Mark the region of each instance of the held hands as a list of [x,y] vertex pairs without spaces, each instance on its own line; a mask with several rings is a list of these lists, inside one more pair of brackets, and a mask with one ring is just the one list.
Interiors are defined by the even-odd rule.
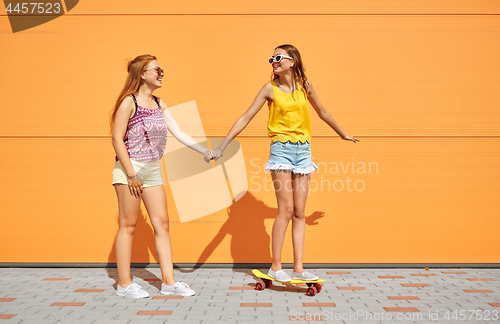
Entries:
[[207,163],[211,161],[209,160],[213,160],[217,161],[222,155],[223,157],[223,151],[218,146],[216,149],[210,150],[205,151],[204,155],[204,159]]
[[210,162],[211,158],[212,160],[212,155],[211,150],[206,150],[204,153],[204,158],[205,162],[208,162],[206,163]]
[[218,147],[212,150],[213,158],[216,162],[222,155],[223,157],[223,150]]

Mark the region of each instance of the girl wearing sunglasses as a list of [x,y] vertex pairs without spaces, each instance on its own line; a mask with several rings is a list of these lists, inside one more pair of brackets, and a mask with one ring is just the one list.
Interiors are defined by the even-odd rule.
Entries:
[[141,198],[145,205],[154,229],[155,246],[160,265],[163,283],[160,294],[190,296],[196,293],[184,283],[175,281],[173,273],[173,262],[169,230],[169,223],[166,198],[163,186],[165,182],[162,176],[160,162],[166,146],[167,128],[177,140],[204,155],[206,162],[210,161],[210,151],[196,142],[195,140],[180,129],[163,100],[153,95],[153,91],[161,87],[164,74],[155,56],[150,55],[141,55],[128,63],[128,74],[125,85],[117,100],[110,117],[112,136],[112,143],[116,153],[113,175],[113,183],[117,195],[119,210],[119,227],[115,242],[116,258],[119,279],[116,295],[137,298],[145,298],[150,295],[137,284],[131,281],[130,267],[133,236],[140,212]]
[[224,149],[248,124],[267,101],[269,107],[268,134],[271,139],[270,150],[270,157],[266,165],[266,170],[270,170],[278,205],[278,214],[275,220],[272,231],[272,265],[267,274],[279,281],[287,282],[291,281],[291,277],[282,270],[281,256],[284,239],[288,224],[292,219],[292,234],[294,257],[294,266],[292,274],[293,279],[314,280],[319,278],[315,275],[303,269],[303,258],[305,235],[305,205],[309,189],[310,175],[317,167],[311,159],[311,125],[308,101],[322,120],[326,123],[344,140],[351,141],[355,143],[360,140],[346,134],[319,101],[312,83],[306,78],[304,66],[298,49],[291,45],[281,45],[276,48],[272,57],[267,60],[272,66],[273,74],[272,81],[264,85],[249,108],[234,124],[220,146],[212,151],[215,161],[222,156]]

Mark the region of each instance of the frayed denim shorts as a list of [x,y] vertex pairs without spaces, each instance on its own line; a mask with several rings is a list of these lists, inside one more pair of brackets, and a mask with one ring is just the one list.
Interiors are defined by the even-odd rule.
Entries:
[[307,142],[303,143],[299,142],[295,143],[288,141],[285,143],[278,141],[274,142],[271,142],[270,149],[270,156],[265,168],[267,172],[269,170],[291,171],[295,174],[306,174],[308,175],[318,168],[311,159],[311,144]]

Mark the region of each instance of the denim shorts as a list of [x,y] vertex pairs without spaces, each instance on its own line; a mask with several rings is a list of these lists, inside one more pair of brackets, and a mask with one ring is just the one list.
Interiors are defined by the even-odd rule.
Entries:
[[288,141],[285,143],[278,141],[274,142],[271,142],[270,149],[270,156],[265,168],[266,170],[281,170],[279,171],[289,170],[296,174],[306,174],[308,175],[318,168],[311,159],[311,144],[307,142],[303,143],[299,142],[295,143]]
[[[162,173],[162,169],[161,160],[150,162],[145,162],[137,161],[130,159],[131,162],[134,169],[138,174],[136,178],[139,182],[143,184],[143,188],[161,185],[165,184],[164,178]],[[120,161],[116,161],[113,171],[112,178],[113,181],[112,184],[123,184],[128,185],[127,174]]]

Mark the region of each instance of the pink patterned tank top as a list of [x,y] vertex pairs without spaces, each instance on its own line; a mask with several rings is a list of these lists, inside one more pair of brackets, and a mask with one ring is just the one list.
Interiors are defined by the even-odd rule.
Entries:
[[129,120],[125,137],[124,142],[128,152],[130,159],[138,161],[148,162],[160,160],[164,153],[167,140],[167,128],[158,98],[154,96],[153,97],[159,107],[155,109],[149,109],[139,106],[134,95],[132,95],[136,109],[134,115]]

